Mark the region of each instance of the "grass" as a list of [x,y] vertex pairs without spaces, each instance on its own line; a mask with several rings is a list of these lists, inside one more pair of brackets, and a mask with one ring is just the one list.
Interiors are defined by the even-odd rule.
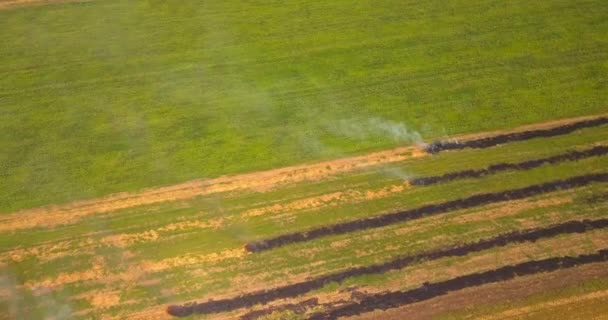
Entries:
[[199,178],[255,170],[366,152],[411,143],[421,135],[425,141],[452,134],[504,128],[551,119],[598,113],[606,110],[608,67],[608,21],[602,0],[577,1],[556,0],[540,2],[462,1],[369,1],[295,2],[175,1],[128,1],[108,0],[0,10],[0,119],[0,213]]

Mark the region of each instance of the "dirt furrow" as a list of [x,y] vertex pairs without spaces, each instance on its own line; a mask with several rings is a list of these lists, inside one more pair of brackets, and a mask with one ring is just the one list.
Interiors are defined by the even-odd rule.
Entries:
[[344,234],[367,229],[377,228],[393,224],[400,223],[458,210],[471,208],[484,205],[522,199],[556,191],[576,188],[599,182],[608,182],[608,173],[577,176],[567,179],[554,181],[522,188],[490,193],[480,194],[465,198],[458,199],[436,204],[432,204],[413,209],[397,212],[341,223],[316,228],[311,230],[282,235],[262,241],[248,243],[245,248],[251,252],[259,252],[290,244],[307,241],[326,236]]
[[254,292],[232,298],[210,301],[193,305],[169,306],[167,310],[169,314],[180,317],[192,314],[206,314],[224,312],[266,303],[276,300],[298,296],[320,288],[332,282],[341,282],[349,278],[365,275],[380,274],[393,270],[401,269],[418,262],[456,256],[463,256],[471,253],[515,243],[534,242],[540,239],[553,237],[565,234],[582,233],[597,229],[608,228],[608,219],[572,221],[544,228],[538,228],[504,234],[490,239],[483,240],[478,242],[450,248],[430,251],[411,256],[405,256],[384,263],[349,269],[336,273],[289,285],[271,289]]
[[608,154],[608,146],[597,146],[592,148],[580,151],[570,151],[566,153],[544,158],[514,163],[504,163],[494,164],[484,169],[472,170],[467,170],[452,172],[441,175],[416,178],[410,180],[410,184],[414,186],[429,185],[447,182],[460,179],[473,178],[478,178],[506,171],[525,170],[530,170],[545,165],[552,165],[564,162],[576,161],[593,157],[603,156]]
[[598,117],[600,118],[582,120],[572,123],[546,129],[540,129],[509,133],[463,141],[454,140],[450,141],[438,141],[430,144],[426,147],[426,151],[433,154],[450,150],[458,150],[467,148],[480,149],[493,147],[501,144],[519,141],[523,141],[538,138],[545,138],[569,134],[578,130],[602,126],[608,124],[608,117]]
[[359,302],[355,302],[326,311],[314,314],[310,318],[311,320],[336,319],[343,317],[354,316],[377,310],[386,310],[427,300],[444,295],[450,292],[480,286],[486,284],[502,282],[523,276],[555,271],[593,263],[608,261],[608,249],[603,249],[593,254],[581,255],[574,257],[559,257],[532,261],[504,267],[489,271],[476,273],[458,277],[445,281],[427,284],[414,290],[389,292],[366,297]]

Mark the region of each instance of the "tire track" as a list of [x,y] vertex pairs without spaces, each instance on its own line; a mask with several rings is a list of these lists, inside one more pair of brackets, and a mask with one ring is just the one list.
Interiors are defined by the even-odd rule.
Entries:
[[382,274],[392,270],[402,269],[413,264],[428,260],[433,260],[455,256],[462,256],[472,253],[516,243],[529,242],[534,242],[540,239],[553,237],[566,234],[583,233],[593,230],[608,228],[608,219],[572,221],[544,228],[537,228],[521,231],[517,231],[472,243],[450,248],[433,250],[414,255],[400,257],[390,261],[373,265],[353,268],[301,282],[271,289],[253,292],[232,298],[210,301],[193,305],[169,306],[167,311],[170,315],[181,317],[193,314],[207,314],[225,312],[267,303],[276,300],[295,297],[319,289],[332,282],[340,283],[349,278],[365,275]]
[[409,180],[410,184],[415,186],[430,185],[447,182],[460,179],[471,178],[477,178],[502,172],[512,170],[518,171],[523,170],[530,170],[548,164],[552,165],[564,162],[575,161],[589,158],[602,156],[608,154],[608,146],[597,146],[592,148],[580,151],[573,151],[549,157],[516,163],[504,163],[494,164],[482,169],[451,172],[441,175],[416,178]]
[[398,291],[378,294],[366,297],[359,302],[355,302],[323,312],[311,315],[310,320],[337,319],[341,317],[353,316],[377,310],[385,310],[399,307],[427,300],[444,295],[450,292],[478,286],[510,280],[520,276],[525,276],[565,269],[587,264],[608,261],[608,249],[603,249],[593,254],[581,255],[574,257],[566,256],[532,261],[504,267],[489,271],[476,273],[454,278],[450,280],[424,285],[416,289],[405,291]]
[[467,148],[479,149],[488,148],[502,144],[511,142],[522,141],[538,138],[545,138],[569,134],[581,129],[596,127],[608,124],[608,117],[600,117],[596,119],[584,120],[547,129],[541,129],[501,134],[493,136],[463,141],[437,141],[430,144],[425,149],[428,153],[435,154],[443,151],[454,150],[459,150]]
[[608,182],[608,173],[601,173],[578,176],[562,180],[557,180],[541,184],[534,185],[518,189],[514,189],[492,193],[479,194],[436,204],[432,204],[408,210],[380,215],[316,228],[306,231],[287,234],[264,240],[246,244],[245,249],[251,252],[260,252],[295,243],[308,241],[327,236],[344,234],[362,230],[377,228],[418,219],[426,217],[484,205],[522,199],[561,190],[567,190],[588,185],[597,182]]

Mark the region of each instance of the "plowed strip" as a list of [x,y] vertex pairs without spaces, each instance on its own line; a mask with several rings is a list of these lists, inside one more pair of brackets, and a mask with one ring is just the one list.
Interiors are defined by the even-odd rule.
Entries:
[[251,252],[259,252],[294,243],[303,242],[326,236],[344,234],[361,230],[376,228],[445,213],[457,210],[466,209],[488,204],[504,202],[532,197],[538,195],[562,190],[566,190],[584,186],[597,182],[608,182],[608,173],[578,176],[563,180],[559,180],[518,189],[509,190],[493,193],[478,194],[470,197],[453,200],[437,204],[426,205],[418,208],[341,223],[321,227],[307,231],[283,235],[257,242],[248,243],[245,248]]
[[471,178],[478,178],[506,171],[515,170],[530,170],[547,164],[551,165],[569,161],[575,161],[593,157],[598,157],[608,154],[608,146],[597,146],[590,149],[579,151],[571,151],[566,153],[544,158],[515,163],[503,163],[495,164],[483,169],[475,170],[467,170],[447,173],[443,175],[416,178],[409,181],[411,185],[429,185],[447,182],[460,179]]
[[319,289],[331,282],[341,282],[349,278],[364,275],[381,274],[393,270],[401,269],[418,262],[454,256],[463,256],[471,253],[515,243],[534,242],[540,239],[553,237],[564,234],[582,233],[597,229],[608,228],[608,219],[572,221],[545,228],[538,228],[504,234],[496,237],[469,244],[451,248],[430,251],[411,256],[405,256],[384,263],[349,269],[336,273],[289,285],[267,290],[258,291],[227,299],[209,301],[191,306],[171,306],[167,309],[172,315],[179,316],[189,315],[193,313],[206,314],[230,311],[259,304],[264,304],[275,300],[294,297]]
[[407,305],[441,296],[453,291],[480,286],[485,284],[501,282],[523,276],[555,271],[593,263],[608,261],[608,249],[603,249],[594,254],[582,255],[575,257],[561,257],[532,261],[484,272],[470,274],[445,281],[425,285],[419,288],[407,291],[398,291],[378,294],[364,298],[359,302],[355,302],[320,313],[313,314],[310,318],[311,320],[334,319],[341,317],[353,316],[380,309],[385,310]]
[[581,129],[602,126],[608,124],[608,117],[600,117],[595,119],[585,120],[547,129],[541,129],[510,133],[476,139],[465,141],[441,141],[435,142],[427,146],[426,151],[430,153],[437,153],[450,150],[458,150],[468,148],[480,149],[492,147],[497,145],[511,142],[522,141],[538,138],[543,138],[552,137],[560,135],[566,135]]

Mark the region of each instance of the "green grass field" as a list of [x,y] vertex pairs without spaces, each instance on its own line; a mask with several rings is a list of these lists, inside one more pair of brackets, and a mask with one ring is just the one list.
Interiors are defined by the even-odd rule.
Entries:
[[254,2],[228,1],[102,1],[16,8],[0,11],[0,178],[0,211],[4,212],[200,178],[268,168],[377,150],[412,142],[420,136],[426,141],[452,134],[513,127],[517,125],[606,111],[608,96],[608,21],[603,1],[476,1],[330,1]]
[[[128,197],[111,202],[63,204],[124,192],[131,192],[188,181],[316,162],[448,138],[457,134],[476,133],[608,112],[608,13],[604,1],[366,1],[139,1],[96,0],[0,8],[0,319],[171,319],[164,310],[167,305],[220,299],[426,251],[469,243],[518,230],[544,227],[573,220],[608,218],[608,183],[599,183],[519,200],[454,211],[443,215],[322,238],[249,255],[243,248],[247,242],[490,192],[498,192],[591,173],[608,173],[608,155],[428,186],[409,186],[406,179],[548,157],[608,143],[608,125],[578,130],[570,134],[503,144],[492,148],[451,151],[333,173],[295,182],[269,182],[270,188],[241,187],[228,192],[217,191],[157,202],[128,203]],[[608,247],[607,228],[423,262],[383,274],[353,277],[293,298],[220,314],[193,316],[187,319],[238,319],[243,313],[317,297],[330,303],[349,298],[345,290],[352,287],[369,293],[416,288],[423,284],[537,259],[588,254]],[[434,319],[477,319],[531,309],[520,318],[545,319],[603,316],[608,288],[608,271],[593,279],[587,269],[577,268],[582,281],[491,303],[478,302],[465,310],[437,312]],[[322,304],[304,314],[281,310],[263,319],[302,319],[326,308]],[[552,303],[581,296],[596,298],[546,307]],[[551,275],[537,275],[517,280],[530,281]]]

